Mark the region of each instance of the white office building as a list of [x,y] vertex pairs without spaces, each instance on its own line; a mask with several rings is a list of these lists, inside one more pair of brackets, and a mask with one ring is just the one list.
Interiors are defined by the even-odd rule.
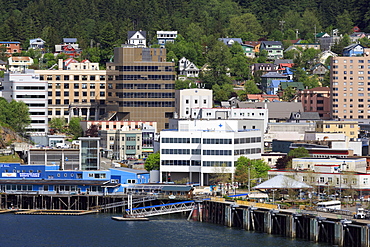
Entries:
[[5,73],[3,84],[3,97],[9,102],[13,100],[18,101],[23,101],[29,108],[31,123],[26,129],[32,135],[45,135],[48,131],[48,85],[46,81],[41,81],[39,75],[40,74],[35,74],[33,70],[25,70],[25,73]]
[[207,89],[191,88],[193,89],[188,89],[176,90],[175,95],[175,110],[178,115],[178,118],[190,118],[192,117],[191,112],[193,108],[210,108],[213,106],[213,102],[212,98],[213,92],[212,90]]
[[192,121],[186,120],[178,121],[178,130],[160,131],[160,162],[161,182],[168,181],[173,181],[185,179],[189,182],[198,183],[201,185],[208,185],[212,183],[212,176],[221,173],[229,173],[233,177],[235,170],[235,163],[240,156],[244,156],[252,159],[260,159],[263,148],[263,120],[196,120]]

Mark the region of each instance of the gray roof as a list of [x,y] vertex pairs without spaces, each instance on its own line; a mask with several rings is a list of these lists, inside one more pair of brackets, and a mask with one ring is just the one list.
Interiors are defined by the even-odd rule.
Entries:
[[259,109],[267,107],[268,111],[268,118],[271,119],[289,119],[292,112],[303,112],[303,107],[301,102],[239,102],[238,105],[239,108],[259,108]]
[[312,188],[312,186],[310,186],[305,183],[297,181],[289,177],[287,177],[283,175],[278,175],[254,187],[254,189],[297,189],[308,188]]
[[266,45],[282,45],[282,42],[280,41],[262,41],[261,43],[265,44]]
[[77,42],[77,38],[63,38],[63,42],[66,43],[76,43]]
[[224,44],[228,45],[228,42],[231,40],[235,41],[233,42],[238,42],[239,44],[243,44],[243,42],[241,38],[219,38],[218,40],[223,42]]
[[144,170],[140,170],[127,168],[123,167],[118,167],[120,168],[111,168],[109,169],[114,169],[123,171],[131,173],[140,174],[145,174],[149,173],[148,171]]
[[287,76],[285,75],[280,74],[276,72],[269,72],[264,75],[260,77],[275,78],[287,78]]
[[321,120],[321,119],[318,112],[292,112],[291,115],[290,119],[295,120]]
[[128,31],[128,39],[129,39],[135,34],[138,32],[141,33],[141,36],[142,34],[145,39],[146,37],[146,31],[140,31],[142,30],[138,31]]
[[293,63],[293,59],[277,59],[274,61],[274,65],[278,65],[282,63]]

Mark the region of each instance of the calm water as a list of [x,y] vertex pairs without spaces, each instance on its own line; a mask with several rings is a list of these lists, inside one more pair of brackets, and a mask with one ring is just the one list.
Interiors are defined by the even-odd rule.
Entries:
[[152,217],[150,221],[124,222],[110,220],[112,215],[105,214],[78,216],[49,216],[0,214],[0,246],[13,247],[21,246],[24,247],[30,246],[34,247],[45,246],[136,246],[210,246],[283,246],[285,247],[294,246],[304,247],[309,246],[326,246],[312,243],[305,241],[293,241],[286,238],[269,235],[261,233],[255,233],[237,229],[232,229],[222,226],[185,220],[183,216],[174,216]]

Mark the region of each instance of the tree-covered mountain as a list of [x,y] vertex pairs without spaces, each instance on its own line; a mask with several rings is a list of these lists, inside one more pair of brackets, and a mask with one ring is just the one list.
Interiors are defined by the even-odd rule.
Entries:
[[240,36],[246,39],[254,39],[264,37],[269,39],[294,38],[297,29],[301,38],[307,39],[312,38],[314,32],[329,31],[336,27],[342,33],[349,32],[353,25],[357,25],[361,30],[370,32],[370,6],[367,0],[268,0],[162,0],[72,0],[0,0],[0,40],[22,41],[23,47],[27,47],[29,39],[39,37],[44,39],[52,50],[55,44],[60,43],[63,37],[77,37],[81,47],[98,46],[103,49],[124,43],[127,38],[127,30],[147,30],[149,41],[154,42],[155,30],[177,30],[187,40],[198,40],[202,36],[224,37],[229,36]]

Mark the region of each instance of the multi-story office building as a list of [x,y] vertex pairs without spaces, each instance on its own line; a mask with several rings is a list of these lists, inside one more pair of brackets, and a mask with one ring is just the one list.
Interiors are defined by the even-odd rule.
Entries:
[[184,120],[178,122],[178,131],[160,131],[160,162],[161,181],[168,181],[170,176],[171,181],[186,179],[190,182],[200,183],[202,186],[212,184],[212,177],[217,174],[222,173],[227,173],[233,176],[235,169],[235,163],[240,156],[244,156],[251,159],[260,159],[263,151],[263,120],[198,120],[194,121]]
[[128,45],[124,45],[114,49],[114,61],[107,64],[107,111],[116,111],[118,120],[133,121],[156,121],[160,130],[168,127],[168,119],[172,118],[175,110],[175,70],[173,62],[166,62],[166,49],[160,48],[140,48]]
[[48,131],[48,111],[47,113],[48,105],[47,82],[42,80],[40,76],[32,70],[27,70],[23,73],[5,73],[3,84],[4,89],[3,92],[3,97],[8,101],[14,100],[18,101],[22,101],[29,107],[29,111],[31,120],[31,124],[26,128],[28,132],[32,135],[45,135]]
[[330,74],[331,82],[332,106],[332,110],[331,114],[333,119],[365,119],[370,118],[370,58],[369,56],[370,48],[364,48],[364,56],[340,57],[331,58],[331,70]]
[[85,120],[98,120],[98,116],[105,114],[105,106],[106,74],[106,70],[99,70],[99,66],[98,63],[90,63],[87,59],[80,63],[73,59],[68,59],[64,61],[59,60],[57,70],[37,70],[36,73],[40,75],[40,80],[44,80],[48,82],[48,110],[49,120],[53,118],[64,118],[68,122],[71,117],[81,117]]

